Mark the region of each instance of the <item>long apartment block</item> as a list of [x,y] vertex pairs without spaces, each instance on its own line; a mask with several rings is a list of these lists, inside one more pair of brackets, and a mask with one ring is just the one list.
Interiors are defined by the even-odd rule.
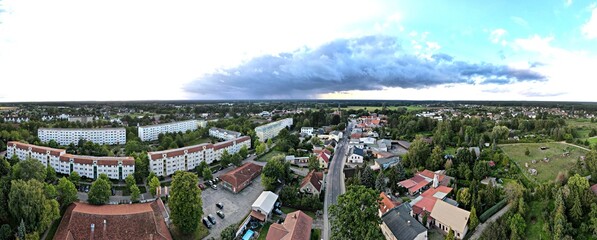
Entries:
[[138,134],[139,138],[143,141],[153,141],[158,139],[159,134],[171,133],[178,132],[185,132],[188,130],[192,131],[197,129],[200,124],[205,121],[190,120],[184,121],[168,123],[160,124],[145,126],[138,126]]
[[56,172],[67,175],[70,175],[74,170],[81,176],[95,179],[103,172],[111,179],[116,179],[121,180],[134,173],[135,167],[135,160],[131,157],[101,157],[78,155],[68,154],[65,149],[58,149],[11,141],[7,145],[7,157],[17,156],[19,160],[25,160],[29,158],[38,160],[47,167],[52,166]]
[[293,118],[287,118],[285,119],[284,119],[273,122],[260,126],[256,127],[255,130],[256,134],[260,141],[265,141],[272,138],[276,137],[283,128],[289,127],[293,125]]
[[83,139],[95,143],[99,144],[118,145],[126,143],[126,132],[125,128],[98,128],[80,129],[58,128],[38,128],[38,136],[42,142],[46,143],[52,140],[63,146],[68,145],[72,143],[78,145],[79,140]]
[[231,154],[235,154],[244,146],[251,148],[251,138],[247,136],[234,139],[213,144],[207,143],[186,147],[155,152],[148,152],[148,156],[150,160],[149,170],[160,176],[168,176],[173,174],[177,171],[187,171],[192,170],[203,161],[209,164],[215,161],[219,161],[224,150],[226,150]]
[[209,134],[210,136],[224,140],[232,140],[238,138],[242,135],[241,133],[224,129],[213,127],[209,129]]

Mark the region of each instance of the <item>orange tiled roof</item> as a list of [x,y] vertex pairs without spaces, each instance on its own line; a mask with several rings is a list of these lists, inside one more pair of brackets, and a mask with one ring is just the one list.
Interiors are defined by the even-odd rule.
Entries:
[[381,192],[380,195],[380,196],[382,200],[379,201],[379,206],[380,210],[382,213],[383,214],[397,206],[399,205],[395,202],[389,199],[389,198],[385,192]]
[[313,219],[300,210],[287,214],[284,222],[281,224],[275,223],[271,225],[265,240],[309,240],[311,236],[310,234],[312,229]]
[[313,186],[319,193],[321,190],[321,189],[323,181],[323,172],[315,172],[315,170],[311,170],[307,175],[302,181],[300,185],[301,188],[305,186],[309,181]]

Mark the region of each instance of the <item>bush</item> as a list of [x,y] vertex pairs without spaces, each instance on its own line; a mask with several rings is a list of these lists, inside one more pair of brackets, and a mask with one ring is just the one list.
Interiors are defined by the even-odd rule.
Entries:
[[500,210],[507,204],[507,199],[504,199],[502,200],[487,210],[482,214],[480,215],[479,220],[482,222],[484,222]]

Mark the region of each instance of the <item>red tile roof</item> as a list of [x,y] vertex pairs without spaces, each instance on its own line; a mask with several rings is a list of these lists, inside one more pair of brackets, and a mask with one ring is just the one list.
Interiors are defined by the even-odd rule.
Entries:
[[415,214],[420,214],[423,210],[427,212],[429,214],[431,213],[435,204],[438,200],[437,198],[429,197],[424,197],[414,205],[412,209]]
[[[106,205],[98,206],[81,203],[75,203],[70,205],[64,215],[57,231],[54,237],[57,240],[67,240],[90,239],[93,233],[93,239],[144,239],[171,240],[172,238],[164,220],[161,206],[158,200],[151,203],[118,205]],[[91,224],[94,224],[94,232],[91,231]]]
[[265,215],[254,210],[251,210],[250,215],[255,218],[263,222],[265,221],[266,217]]
[[400,204],[390,199],[389,198],[385,192],[381,192],[380,195],[381,200],[379,202],[379,208],[382,214],[383,214],[390,210],[399,205]]
[[265,240],[309,240],[311,236],[311,231],[313,223],[313,219],[300,210],[287,214],[285,221],[281,224],[275,223],[271,225]]
[[427,190],[423,193],[422,192],[421,196],[426,197],[434,197],[432,196],[439,192],[440,192],[448,194],[454,189],[446,186],[439,186],[436,188],[431,188]]
[[121,160],[123,165],[129,165],[131,166],[135,164],[134,157],[100,157],[81,155],[67,154],[65,149],[56,149],[47,147],[28,144],[18,142],[14,141],[9,141],[8,146],[12,145],[18,148],[23,150],[27,150],[31,147],[31,151],[44,154],[50,151],[50,155],[59,157],[59,160],[63,162],[69,162],[71,158],[75,163],[92,165],[94,160],[97,160],[97,165],[106,165],[117,166]]
[[50,155],[55,156],[60,156],[62,152],[63,153],[67,153],[65,149],[57,149],[48,147],[40,146],[14,141],[9,141],[7,145],[11,145],[16,147],[16,148],[24,150],[28,150],[30,147],[33,152],[40,153],[45,153],[50,150]]
[[591,189],[594,194],[597,195],[597,184],[595,184],[591,186]]
[[410,188],[409,187],[409,192],[412,194],[423,188],[432,182],[428,182],[425,180],[426,181],[422,181],[418,183],[416,183],[418,184],[414,186]]
[[231,190],[234,192],[239,192],[246,186],[248,182],[257,177],[261,172],[263,167],[259,165],[252,163],[245,163],[245,164],[221,176],[220,177],[223,181],[231,185],[233,189]]
[[324,160],[325,163],[329,163],[329,155],[327,154],[324,153],[326,152],[321,152],[318,157]]
[[315,170],[311,170],[307,175],[302,181],[300,185],[301,188],[303,188],[306,184],[310,182],[313,186],[318,192],[322,192],[321,191],[323,180],[323,176],[324,178],[323,172],[315,172]]
[[416,184],[417,186],[417,182],[414,181],[410,179],[405,179],[407,180],[404,180],[398,183],[402,186],[406,188],[410,188],[415,186]]
[[164,153],[169,158],[183,155],[186,153],[183,151],[187,150],[187,153],[193,153],[203,151],[203,149],[209,149],[218,150],[227,147],[232,146],[236,140],[236,144],[239,144],[249,140],[250,143],[250,137],[244,136],[239,138],[214,144],[208,143],[204,143],[196,145],[179,148],[153,152],[147,152],[151,160],[158,160],[162,159]]

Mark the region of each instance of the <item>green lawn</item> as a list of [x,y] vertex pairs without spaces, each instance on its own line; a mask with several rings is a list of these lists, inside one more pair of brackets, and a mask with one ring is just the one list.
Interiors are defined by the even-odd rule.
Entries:
[[265,240],[270,227],[272,223],[271,222],[267,222],[261,229],[259,233],[259,238],[258,236],[257,240]]
[[176,240],[187,240],[202,239],[209,235],[209,230],[201,223],[200,222],[196,230],[193,234],[185,235],[179,232],[175,225],[173,225],[170,229],[171,234],[173,239]]
[[442,235],[439,231],[441,230],[434,228],[433,228],[428,231],[428,239],[431,240],[443,240],[445,239],[444,235]]
[[582,118],[584,119],[568,119],[566,120],[566,124],[569,126],[583,128],[597,128],[597,122],[595,122],[591,123],[590,119]]
[[313,240],[317,240],[321,239],[321,229],[313,229],[313,233],[312,231],[311,238],[309,239]]
[[[529,178],[542,182],[553,181],[560,171],[572,169],[580,156],[585,155],[586,151],[582,149],[564,144],[555,142],[550,143],[525,143],[500,145],[503,151],[509,156],[512,161],[515,161]],[[528,162],[529,168],[537,169],[538,174],[534,176],[531,176],[524,164]],[[570,151],[570,156],[563,156],[564,151]],[[529,156],[524,155],[527,147],[530,152]],[[550,161],[547,163],[542,161],[546,156]],[[543,146],[549,147],[549,149],[543,150],[539,148]],[[535,164],[531,163],[532,160],[537,160]]]
[[283,152],[273,150],[269,152],[255,160],[258,161],[266,162],[270,159],[275,156],[280,155],[285,156],[285,153]]
[[550,239],[548,235],[543,231],[543,227],[545,220],[542,215],[542,213],[548,204],[548,201],[533,201],[528,204],[528,213],[526,216],[527,227],[526,230],[526,235],[525,233],[527,239]]
[[[282,212],[286,214],[296,211],[298,210],[293,208],[283,206],[281,209]],[[316,214],[314,212],[310,211],[302,211],[306,214],[314,219],[316,219]]]

